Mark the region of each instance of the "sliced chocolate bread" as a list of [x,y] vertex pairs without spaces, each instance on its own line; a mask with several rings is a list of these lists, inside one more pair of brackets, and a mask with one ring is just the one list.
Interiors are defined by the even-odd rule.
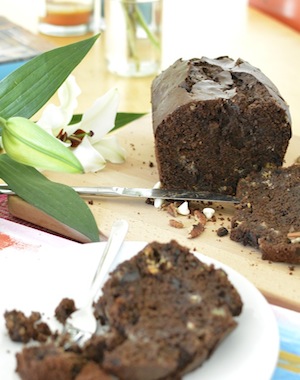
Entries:
[[236,206],[236,210],[231,222],[231,231],[230,236],[232,240],[258,248],[262,253],[262,259],[278,262],[284,262],[296,264],[300,264],[300,165],[294,165],[286,168],[281,168],[265,169],[260,173],[250,175],[246,178],[240,180],[237,190],[237,197],[241,199],[241,203]]

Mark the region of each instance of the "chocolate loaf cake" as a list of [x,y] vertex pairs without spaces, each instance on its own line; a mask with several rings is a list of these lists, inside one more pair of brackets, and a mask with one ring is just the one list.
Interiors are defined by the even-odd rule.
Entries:
[[231,231],[230,236],[232,240],[261,249],[263,259],[278,262],[285,262],[295,264],[300,264],[300,165],[294,165],[286,168],[265,169],[260,173],[250,175],[244,179],[241,179],[237,188],[237,197],[241,199],[240,204],[236,206],[236,210],[231,222]]
[[187,249],[172,241],[166,244],[152,243],[148,245],[135,256],[119,265],[111,274],[103,289],[103,294],[95,305],[95,315],[101,324],[109,329],[101,335],[94,335],[83,347],[71,346],[66,351],[62,342],[66,342],[66,337],[56,337],[54,341],[37,346],[24,348],[22,352],[17,354],[17,371],[23,380],[106,380],[110,379],[129,380],[179,380],[186,373],[200,366],[214,351],[219,344],[238,325],[233,316],[238,316],[242,309],[242,301],[237,291],[230,282],[224,271],[202,263]]
[[291,122],[288,107],[275,86],[260,70],[240,59],[235,61],[227,57],[221,57],[216,59],[200,58],[202,59],[179,60],[154,79],[152,86],[152,115],[157,165],[162,187],[172,189],[195,189],[219,192],[226,194],[235,194],[238,180],[251,172],[260,170],[270,164],[281,166],[291,135]]
[[136,256],[120,265],[111,275],[103,290],[103,294],[96,306],[96,315],[117,331],[123,338],[120,344],[105,353],[102,365],[104,369],[122,379],[138,380],[173,379],[180,379],[182,375],[198,367],[210,356],[217,346],[237,325],[233,317],[240,314],[242,307],[240,296],[229,281],[223,270],[217,270],[200,262],[190,251],[173,241],[168,244],[153,243],[148,245]]

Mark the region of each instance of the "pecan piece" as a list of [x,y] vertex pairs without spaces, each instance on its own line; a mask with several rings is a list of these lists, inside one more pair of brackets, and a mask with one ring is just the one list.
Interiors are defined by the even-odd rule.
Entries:
[[192,239],[197,237],[201,235],[201,234],[204,230],[204,226],[200,223],[196,224],[194,224],[188,235],[188,238]]
[[169,222],[170,226],[177,228],[183,228],[184,226],[182,222],[174,219],[170,219]]

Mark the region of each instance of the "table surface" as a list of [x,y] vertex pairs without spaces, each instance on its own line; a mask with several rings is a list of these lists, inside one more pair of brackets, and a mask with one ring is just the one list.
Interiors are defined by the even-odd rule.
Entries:
[[[262,260],[259,253],[253,249],[245,247],[231,241],[228,237],[218,238],[215,231],[220,224],[228,225],[228,219],[232,214],[233,209],[229,206],[217,209],[218,218],[216,223],[208,223],[205,233],[196,239],[187,239],[187,228],[179,230],[169,226],[170,215],[146,204],[141,200],[109,199],[95,199],[90,207],[102,232],[107,235],[114,219],[122,217],[128,219],[130,226],[128,239],[135,240],[151,241],[155,239],[166,241],[172,238],[189,247],[221,261],[237,270],[253,282],[267,297],[271,302],[300,311],[300,296],[299,292],[300,270],[299,265],[293,268],[286,264],[271,264]],[[293,128],[294,132],[285,163],[290,164],[299,155],[300,131],[300,108],[297,103],[300,98],[300,77],[297,72],[300,65],[300,34],[271,18],[249,7],[245,26],[246,32],[239,47],[235,47],[235,53],[259,67],[274,81],[289,104],[294,122]],[[118,134],[121,143],[127,149],[128,155],[126,163],[122,165],[109,165],[103,172],[81,175],[70,175],[48,174],[50,178],[72,185],[106,186],[152,187],[158,180],[154,154],[151,124],[151,114],[120,130]],[[78,112],[82,112],[90,106],[96,98],[115,85],[120,90],[121,100],[119,111],[136,112],[150,112],[150,88],[153,77],[128,79],[116,76],[107,72],[104,56],[105,31],[93,48],[74,72],[77,80],[82,90],[82,94],[79,98],[79,107]],[[27,20],[23,13],[21,17],[12,12],[13,1],[3,0],[0,10],[0,14],[36,32],[36,22],[32,21],[32,14]],[[64,45],[78,40],[81,38],[72,38],[44,37],[55,45]],[[163,62],[168,63],[167,56]]]

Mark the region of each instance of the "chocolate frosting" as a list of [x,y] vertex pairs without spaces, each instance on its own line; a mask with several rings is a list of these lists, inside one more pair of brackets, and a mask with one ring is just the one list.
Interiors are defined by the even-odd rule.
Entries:
[[236,94],[236,85],[233,77],[239,74],[239,79],[243,81],[246,86],[252,86],[259,81],[267,89],[280,108],[284,109],[287,115],[287,121],[291,124],[291,120],[287,104],[280,95],[278,90],[274,84],[257,68],[242,59],[235,61],[228,57],[221,57],[214,59],[203,57],[200,59],[196,58],[188,60],[179,59],[171,66],[154,79],[152,86],[152,115],[154,132],[164,119],[177,108],[190,102],[201,101],[206,101],[220,99],[233,99]]

